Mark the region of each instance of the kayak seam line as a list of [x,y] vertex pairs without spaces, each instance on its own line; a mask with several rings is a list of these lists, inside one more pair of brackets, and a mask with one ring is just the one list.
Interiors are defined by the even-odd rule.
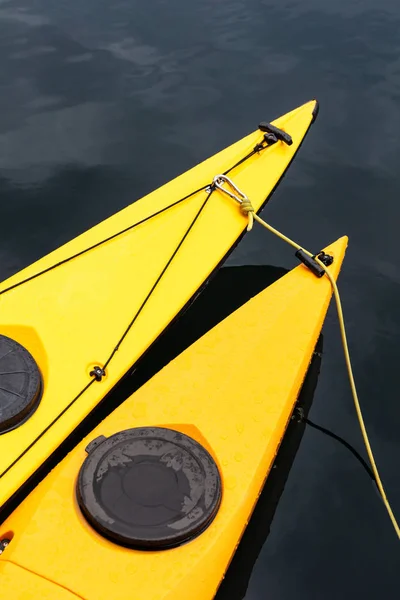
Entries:
[[3,559],[3,561],[13,565],[42,579],[49,582],[58,587],[63,589],[72,594],[77,598],[81,600],[86,600],[85,598],[71,589],[64,585],[60,583],[54,581],[48,577],[34,571],[29,568],[14,561],[9,559]]

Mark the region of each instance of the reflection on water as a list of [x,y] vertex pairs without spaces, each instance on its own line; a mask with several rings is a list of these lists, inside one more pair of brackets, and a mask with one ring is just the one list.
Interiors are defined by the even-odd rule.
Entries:
[[[315,96],[321,103],[320,116],[265,214],[272,223],[316,251],[343,233],[351,235],[349,249],[340,280],[356,377],[373,448],[395,511],[400,514],[400,483],[398,475],[400,404],[396,401],[400,290],[397,244],[400,188],[397,168],[400,152],[400,6],[393,0],[340,0],[334,3],[323,0],[228,0],[193,2],[154,0],[151,4],[132,0],[105,1],[0,0],[0,279],[8,275],[253,129],[261,119],[270,119]],[[270,598],[396,598],[397,594],[397,544],[384,511],[364,474],[342,448],[314,432],[306,430],[268,536],[250,577],[246,600]],[[345,375],[334,311],[330,312],[324,332],[325,353],[312,412],[313,419],[343,435],[358,448],[362,446]],[[294,265],[292,252],[255,227],[230,258],[229,265],[258,264]]]

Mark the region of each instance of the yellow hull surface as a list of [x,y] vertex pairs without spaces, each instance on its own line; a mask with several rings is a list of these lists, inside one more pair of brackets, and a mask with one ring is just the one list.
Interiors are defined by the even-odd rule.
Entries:
[[[0,540],[8,537],[11,541],[0,557],[0,573],[4,560],[61,586],[60,599],[66,589],[87,600],[189,600],[210,600],[214,597],[253,511],[287,427],[322,327],[331,297],[331,286],[327,276],[317,279],[304,265],[300,265],[252,299],[211,330],[164,368],[111,414],[50,473],[0,527]],[[202,460],[212,458],[220,476],[220,498],[210,521],[186,543],[166,549],[127,547],[101,531],[89,518],[81,501],[92,484],[86,467],[97,453],[101,454],[111,440],[120,440],[128,433],[142,432],[147,429],[160,428],[179,437],[189,437],[204,448]],[[145,507],[157,512],[156,503],[149,501],[160,480],[159,475],[141,486],[120,488],[116,471],[134,473],[136,468],[143,469],[143,459],[121,446],[107,455],[108,467],[96,472],[93,485],[103,485],[111,473],[113,478],[111,490],[118,492],[104,514],[99,509],[96,518],[111,529],[115,526],[117,510],[125,511],[125,523],[148,520],[148,514],[134,512]],[[335,258],[329,269],[334,276],[338,276],[347,245],[347,238],[342,238],[324,250]],[[169,449],[161,458],[177,480],[185,469],[185,463]],[[192,498],[189,490],[179,509],[185,515]],[[2,592],[12,597],[19,584],[17,579]],[[167,495],[158,502],[173,511],[172,500]],[[142,454],[156,452],[157,446],[149,444]],[[102,501],[107,505],[106,488],[102,488],[104,495]],[[208,491],[215,496],[218,485]],[[191,513],[192,520],[199,519],[199,514]],[[174,520],[169,527],[176,529]]]
[[[0,334],[21,344],[30,353],[9,369],[10,354],[5,340],[6,366],[0,352],[0,372],[7,371],[7,404],[24,395],[22,375],[16,388],[11,377],[21,375],[21,361],[26,365],[33,359],[38,367],[42,384],[41,399],[29,416],[22,411],[21,423],[2,429],[2,417],[0,413],[0,509],[131,368],[153,342],[194,296],[238,241],[245,230],[247,221],[236,202],[216,189],[211,193],[206,189],[216,175],[226,171],[248,195],[257,211],[261,209],[289,165],[314,118],[317,105],[313,100],[273,122],[293,137],[292,146],[280,141],[257,151],[253,148],[264,141],[264,133],[258,130],[111,217],[17,274],[0,285]],[[7,405],[7,415],[13,409]]]

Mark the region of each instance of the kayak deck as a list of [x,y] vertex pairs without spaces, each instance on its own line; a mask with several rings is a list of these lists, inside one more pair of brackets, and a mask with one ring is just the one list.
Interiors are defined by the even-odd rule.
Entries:
[[0,578],[2,590],[9,590],[10,596],[13,600],[25,600],[35,598],[40,598],[40,600],[78,600],[80,597],[69,591],[55,584],[50,580],[43,578],[20,567],[8,561],[4,561],[0,563]]
[[[322,327],[331,296],[331,286],[327,277],[319,279],[301,265],[259,294],[205,335],[156,375],[107,418],[52,471],[0,528],[0,539],[12,530],[14,536],[0,560],[7,559],[59,584],[88,600],[125,599],[134,592],[135,600],[211,600],[215,594],[253,510],[272,465],[294,407]],[[189,542],[173,549],[152,552],[129,549],[108,541],[91,527],[79,508],[76,497],[77,476],[86,457],[85,446],[99,436],[111,436],[119,431],[149,426],[168,428],[190,436],[208,451],[218,466],[222,483],[222,501],[214,519],[205,531]],[[335,258],[329,272],[338,277],[347,244],[347,238],[342,238],[325,250]]]
[[[0,435],[0,509],[130,369],[207,280],[244,232],[247,221],[233,201],[216,191],[211,194],[204,189],[194,192],[212,182],[215,175],[228,170],[246,156],[263,140],[263,132],[256,131],[208,160],[96,226],[4,282],[0,285],[0,333],[22,344],[33,355],[43,379],[43,393],[36,411],[19,427]],[[248,193],[256,212],[262,207],[289,165],[314,118],[316,104],[314,100],[276,120],[274,124],[288,132],[294,138],[291,147],[280,141],[259,152],[254,153],[230,173],[239,187]],[[91,373],[97,366],[100,370],[100,381],[96,381]]]

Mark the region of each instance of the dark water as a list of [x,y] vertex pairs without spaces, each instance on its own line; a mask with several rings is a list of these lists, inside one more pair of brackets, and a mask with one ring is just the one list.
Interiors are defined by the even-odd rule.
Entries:
[[[2,279],[256,127],[261,119],[269,120],[311,98],[319,98],[322,112],[264,216],[288,234],[315,250],[347,232],[351,242],[340,281],[358,387],[377,461],[395,512],[400,515],[399,459],[400,455],[398,372],[400,320],[400,272],[398,255],[400,123],[400,5],[394,0],[341,0],[335,4],[326,0],[166,1],[95,1],[0,0],[0,275]],[[306,430],[267,540],[254,567],[245,598],[249,600],[276,599],[354,599],[397,598],[400,561],[396,539],[380,501],[369,480],[350,454],[316,431]],[[345,437],[360,449],[362,445],[345,374],[335,314],[332,310],[325,326],[322,368],[311,417]],[[228,261],[229,265],[268,264],[290,267],[294,264],[292,252],[258,229],[246,238]]]

